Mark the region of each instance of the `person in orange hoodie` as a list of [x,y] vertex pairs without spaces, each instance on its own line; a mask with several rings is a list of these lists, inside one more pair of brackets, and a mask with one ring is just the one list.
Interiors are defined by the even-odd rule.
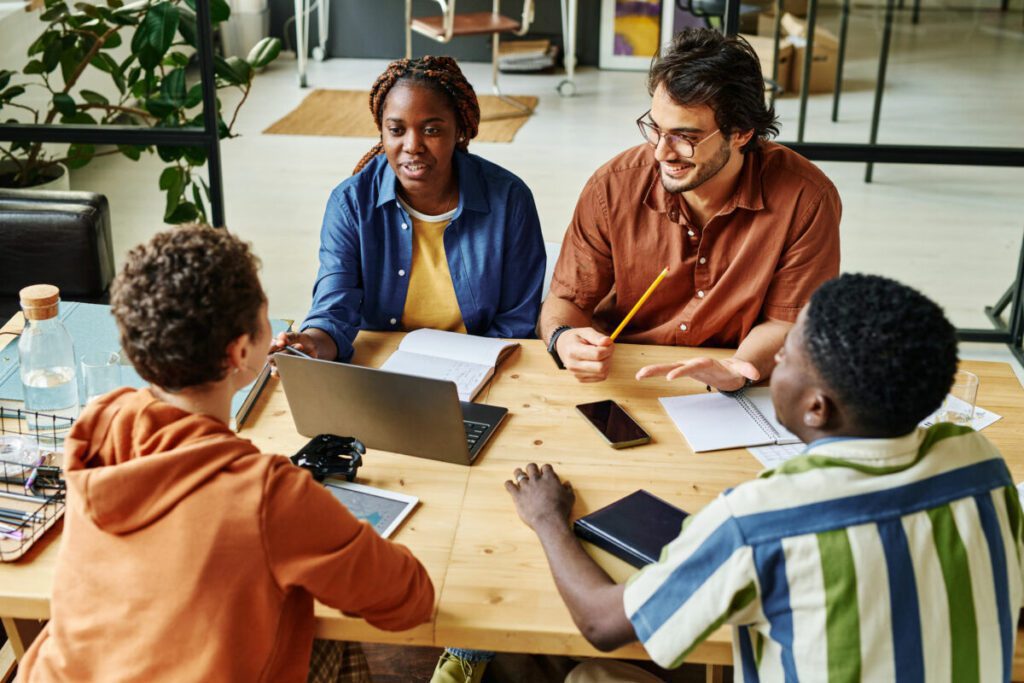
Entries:
[[435,594],[426,570],[406,548],[383,539],[286,457],[262,454],[252,443],[235,435],[228,426],[232,395],[257,377],[271,339],[266,300],[257,275],[258,263],[246,244],[225,231],[191,225],[164,232],[132,250],[112,289],[112,306],[125,352],[150,389],[119,389],[87,405],[66,439],[65,470],[68,492],[62,544],[54,576],[50,621],[20,662],[19,681],[219,681],[270,682],[324,680],[309,672],[314,635],[313,598],[385,630],[405,630],[431,619]]

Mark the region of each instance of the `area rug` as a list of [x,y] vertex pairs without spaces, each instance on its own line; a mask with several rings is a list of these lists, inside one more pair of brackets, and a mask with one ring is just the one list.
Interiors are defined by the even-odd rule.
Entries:
[[[267,134],[324,136],[377,138],[378,134],[368,108],[368,91],[317,89],[308,95],[298,107],[263,131]],[[528,108],[530,112],[524,112],[493,95],[478,95],[482,119],[479,132],[475,141],[512,143],[516,133],[527,120],[537,105],[539,98],[531,96],[509,96]]]

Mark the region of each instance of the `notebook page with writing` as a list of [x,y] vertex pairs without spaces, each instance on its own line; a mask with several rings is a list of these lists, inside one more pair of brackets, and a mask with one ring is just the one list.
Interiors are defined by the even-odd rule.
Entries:
[[456,383],[459,399],[463,401],[471,401],[495,370],[492,366],[460,361],[448,358],[409,352],[399,349],[390,356],[380,369],[396,373],[449,381]]
[[737,399],[715,392],[682,396],[664,397],[659,400],[669,416],[694,451],[698,452],[736,448],[776,443],[776,435],[765,431]]
[[399,345],[399,350],[406,352],[449,359],[455,361],[473,363],[490,367],[497,367],[504,353],[519,345],[518,342],[499,339],[424,328],[410,332],[405,336]]

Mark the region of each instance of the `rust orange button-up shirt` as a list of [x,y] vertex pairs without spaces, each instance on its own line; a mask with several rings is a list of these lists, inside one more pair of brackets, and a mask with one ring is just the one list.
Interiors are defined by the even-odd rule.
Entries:
[[685,202],[664,190],[652,148],[645,143],[622,153],[600,168],[586,184],[565,237],[551,285],[551,294],[574,303],[581,310],[593,314],[594,326],[607,333],[615,328],[665,266],[670,272],[618,338],[624,342],[669,345],[736,347],[755,325],[768,319],[793,322],[818,285],[838,274],[841,203],[835,187],[820,169],[788,148],[772,143],[763,143],[759,151],[746,154],[734,197],[702,228],[690,216]]

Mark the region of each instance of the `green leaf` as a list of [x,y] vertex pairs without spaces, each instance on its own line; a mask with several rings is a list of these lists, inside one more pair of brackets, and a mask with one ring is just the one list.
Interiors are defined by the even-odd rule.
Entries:
[[173,42],[179,22],[179,14],[176,6],[170,2],[165,1],[152,6],[144,18],[142,24],[148,28],[148,43],[162,58]]
[[100,15],[97,7],[91,3],[81,2],[77,2],[73,6],[87,17],[95,19],[100,17]]
[[179,195],[184,182],[184,177],[182,169],[177,166],[171,166],[164,169],[159,178],[159,188],[162,190],[176,189]]
[[210,0],[210,6],[211,23],[216,24],[228,20],[231,13],[230,7],[226,1],[227,0]]
[[101,49],[105,50],[119,48],[122,44],[122,39],[120,33],[115,32],[109,35],[107,39],[104,43]]
[[29,48],[27,54],[30,56],[43,52],[49,44],[59,37],[59,32],[52,30],[47,30],[36,39]]
[[124,4],[122,0],[106,0],[107,7],[113,9],[117,9],[121,8]]
[[61,75],[65,82],[69,81],[77,70],[84,58],[84,54],[83,50],[74,46],[72,48],[66,49],[61,53],[60,57]]
[[6,87],[14,73],[13,71],[7,70],[0,70],[0,90]]
[[246,61],[255,69],[260,69],[266,66],[273,61],[279,56],[281,49],[281,39],[268,37],[261,40],[250,50]]
[[94,91],[88,90],[81,90],[79,94],[86,102],[91,104],[104,105],[109,105],[109,100],[103,95]]
[[69,146],[68,153],[68,160],[65,162],[69,169],[77,169],[85,166],[90,162],[95,153],[95,146],[91,144],[82,144],[74,143]]
[[23,86],[14,85],[0,93],[0,101],[9,101],[27,91]]
[[176,146],[161,146],[157,148],[157,153],[161,160],[170,163],[175,162],[181,159],[184,153],[184,148]]
[[184,103],[184,107],[190,109],[199,105],[202,101],[203,96],[201,83],[197,83],[189,89]]
[[72,97],[65,93],[56,93],[53,98],[53,104],[59,113],[66,117],[75,115],[76,110],[76,106]]
[[126,83],[128,87],[133,87],[137,83],[142,72],[142,68],[137,66],[129,71],[126,79]]
[[53,41],[47,45],[43,52],[42,59],[43,68],[46,73],[50,73],[54,71],[60,63],[60,59],[63,51],[61,41]]
[[198,218],[199,214],[195,205],[190,202],[180,202],[175,209],[164,217],[165,222],[172,224],[178,224],[192,222]]
[[55,4],[42,13],[39,18],[44,22],[52,22],[68,14],[68,7],[62,3],[58,4]]
[[97,121],[90,115],[83,111],[77,111],[70,115],[63,116],[60,123],[71,124],[96,125]]
[[184,157],[189,164],[195,166],[199,166],[205,164],[207,159],[207,154],[205,148],[201,147],[188,147],[184,149]]
[[195,15],[185,10],[178,11],[180,16],[179,32],[187,44],[193,47],[197,47],[197,27]]
[[30,60],[22,70],[25,75],[35,75],[44,73],[45,70],[41,61],[33,59],[35,60]]
[[166,74],[161,84],[161,99],[171,103],[177,109],[183,106],[186,96],[186,73],[184,68],[179,68],[173,70]]
[[142,146],[134,145],[118,145],[119,151],[125,156],[134,161],[138,161],[141,157],[141,153],[146,149]]
[[248,83],[252,70],[248,62],[237,57],[230,57],[226,59],[215,55],[214,64],[215,74],[231,85],[242,85]]
[[144,104],[145,109],[158,119],[163,119],[173,114],[179,107],[172,101],[168,100],[162,96],[147,98]]
[[90,60],[90,64],[100,70],[109,73],[113,73],[119,69],[117,62],[109,55],[103,52],[99,52]]
[[163,66],[175,67],[179,67],[183,68],[189,65],[190,61],[188,56],[181,52],[175,51],[176,52],[171,52],[166,55],[163,61]]
[[205,205],[201,196],[198,184],[194,183],[192,185],[192,196],[198,212],[202,220],[205,222],[206,218],[206,212]]

